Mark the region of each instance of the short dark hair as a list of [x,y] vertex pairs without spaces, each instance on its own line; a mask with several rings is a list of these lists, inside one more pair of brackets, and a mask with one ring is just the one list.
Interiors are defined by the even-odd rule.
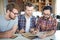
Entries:
[[34,5],[32,3],[28,2],[26,3],[25,4],[25,8],[26,10],[26,6],[31,7],[33,6],[34,8]]
[[51,14],[52,12],[52,7],[50,6],[45,6],[42,11],[46,10],[50,10]]
[[12,11],[14,7],[15,8],[19,11],[19,6],[17,4],[13,3],[9,3],[6,7],[6,12],[7,10]]

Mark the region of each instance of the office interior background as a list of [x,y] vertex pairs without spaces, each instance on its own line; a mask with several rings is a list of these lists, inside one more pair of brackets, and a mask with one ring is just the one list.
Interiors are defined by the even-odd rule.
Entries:
[[[57,30],[60,30],[60,0],[0,0],[0,15],[5,15],[6,11],[6,5],[11,2],[17,3],[20,7],[20,13],[21,11],[24,15],[24,5],[26,2],[30,2],[34,4],[36,7],[36,9],[33,15],[36,17],[37,16],[41,16],[41,12],[43,7],[47,5],[48,5],[52,6],[53,10],[53,12],[52,16],[57,19],[58,25]],[[37,13],[36,14],[36,12],[37,12]]]

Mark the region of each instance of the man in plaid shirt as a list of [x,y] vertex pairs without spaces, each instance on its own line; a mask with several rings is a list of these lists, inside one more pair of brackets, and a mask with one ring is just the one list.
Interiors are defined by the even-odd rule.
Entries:
[[[57,23],[56,19],[55,19],[51,16],[52,10],[53,9],[49,6],[45,6],[43,9],[43,13],[42,11],[43,15],[43,16],[38,19],[36,27],[37,31],[41,32],[40,33],[39,35],[37,32],[37,36],[38,35],[40,39],[43,39],[52,35],[56,32],[57,27]],[[49,40],[50,40],[50,39],[49,38]]]
[[25,14],[21,15],[18,16],[18,27],[19,33],[29,32],[33,32],[36,25],[35,21],[36,23],[36,18],[32,15],[33,9],[34,11],[34,6],[30,3],[26,3],[25,8]]

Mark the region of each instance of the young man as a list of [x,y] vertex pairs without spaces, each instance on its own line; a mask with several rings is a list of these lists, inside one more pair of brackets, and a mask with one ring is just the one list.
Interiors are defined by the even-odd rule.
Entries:
[[18,27],[19,33],[30,32],[34,31],[36,18],[32,15],[34,8],[33,4],[29,3],[26,3],[25,6],[25,13],[23,15],[19,15],[18,20]]
[[52,10],[52,8],[50,6],[46,6],[44,7],[42,12],[43,16],[38,19],[37,26],[36,25],[37,31],[38,29],[40,33],[41,31],[42,35],[41,34],[39,35],[40,39],[43,39],[52,35],[56,32],[57,27],[57,23],[56,19],[55,19],[51,16]]
[[4,16],[0,16],[0,38],[8,38],[13,37],[13,35],[15,32],[17,28],[18,22],[18,17],[17,19],[18,11],[18,6],[15,4],[13,3],[11,3],[7,5],[6,8],[6,14]]

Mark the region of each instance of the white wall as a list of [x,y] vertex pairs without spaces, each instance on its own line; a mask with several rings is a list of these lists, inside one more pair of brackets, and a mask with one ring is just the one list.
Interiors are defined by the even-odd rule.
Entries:
[[3,7],[4,3],[3,5],[3,0],[0,0],[0,14],[1,16],[3,12],[4,14],[3,9],[4,11]]
[[0,0],[0,15],[4,15],[6,12],[6,6],[8,2],[8,0]]
[[[56,6],[55,10],[56,16],[59,15],[60,17],[60,0],[56,0],[56,5],[54,6]],[[57,19],[57,22],[60,22],[60,19]],[[60,25],[59,24],[59,26],[60,26]]]
[[8,4],[8,0],[4,0],[4,15],[6,12],[6,5]]
[[56,4],[55,13],[57,13],[57,15],[60,15],[60,0],[56,0]]

